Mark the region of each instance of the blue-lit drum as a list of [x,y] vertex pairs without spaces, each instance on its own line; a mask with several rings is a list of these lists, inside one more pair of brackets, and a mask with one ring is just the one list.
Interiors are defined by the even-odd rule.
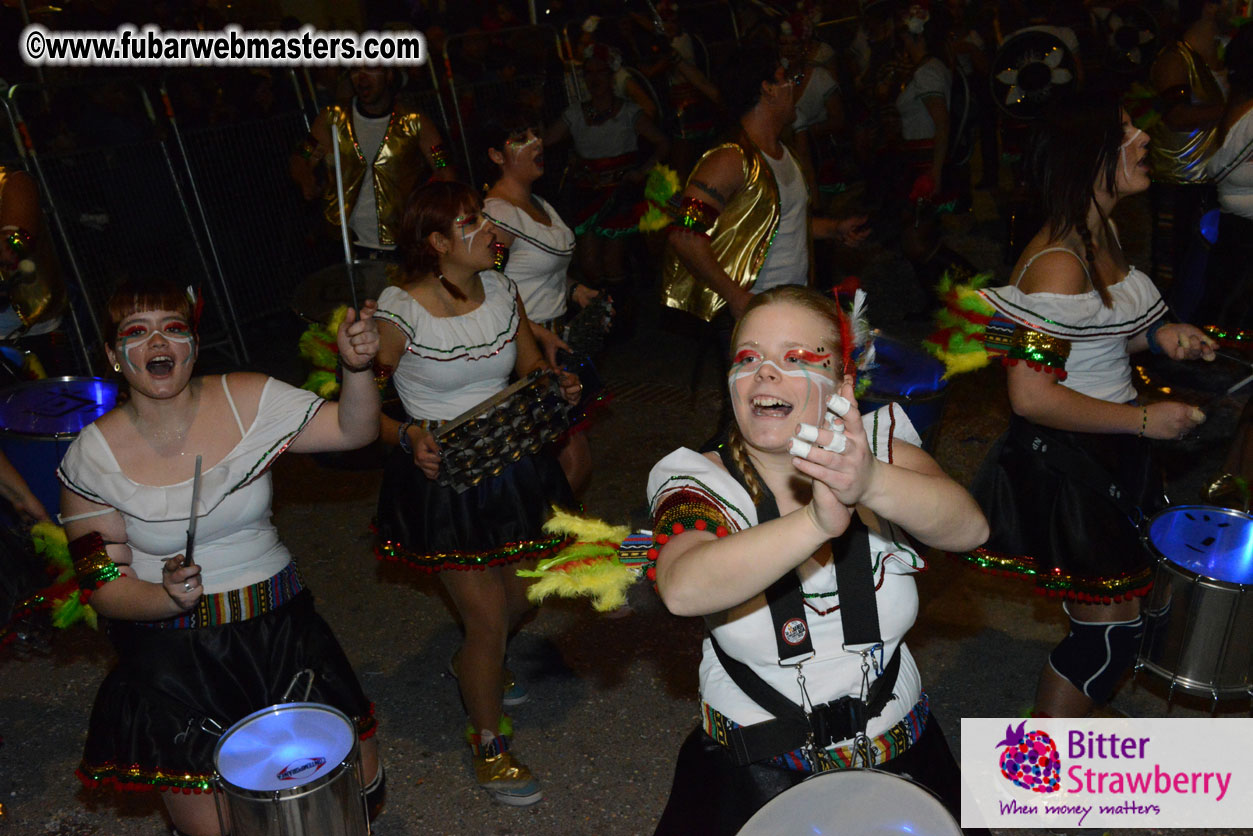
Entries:
[[59,509],[60,490],[55,471],[68,447],[81,430],[114,407],[117,400],[118,388],[116,382],[95,378],[62,377],[19,383],[0,392],[0,447],[49,513],[55,516]]
[[913,836],[962,836],[958,823],[935,795],[915,782],[884,771],[867,769],[842,769],[817,774],[774,798],[760,809],[739,832],[737,836],[777,836],[781,834],[813,834],[817,836],[833,836],[847,834],[897,834]]
[[223,836],[368,836],[369,827],[360,771],[359,742],[350,718],[333,707],[316,703],[285,703],[267,707],[240,720],[223,734],[214,751],[217,808]]
[[1253,546],[1253,516],[1235,510],[1206,506],[1175,506],[1158,513],[1145,524],[1143,538],[1150,551],[1159,559],[1153,585],[1144,602],[1145,630],[1136,670],[1146,669],[1170,681],[1171,687],[1217,699],[1253,696]]
[[892,402],[900,404],[917,430],[927,449],[931,449],[933,438],[938,427],[949,382],[943,378],[946,370],[943,363],[925,352],[921,347],[877,333],[874,338],[875,366],[869,370],[869,387],[859,399],[859,406],[863,414]]

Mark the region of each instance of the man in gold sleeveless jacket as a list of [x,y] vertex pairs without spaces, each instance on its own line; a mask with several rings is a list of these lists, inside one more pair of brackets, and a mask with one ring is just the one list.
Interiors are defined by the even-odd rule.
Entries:
[[674,211],[676,221],[669,227],[667,248],[663,257],[663,303],[714,323],[729,344],[730,327],[751,299],[764,273],[770,275],[770,285],[811,283],[812,279],[812,238],[838,238],[848,244],[858,244],[869,232],[858,230],[865,218],[833,219],[808,216],[808,193],[795,161],[779,138],[795,117],[795,84],[775,55],[759,47],[741,50],[727,63],[727,72],[722,75],[724,105],[741,114],[737,138],[705,152],[693,171]]
[[[323,194],[326,220],[337,227],[340,221],[331,151],[339,153],[343,177],[345,207],[356,244],[366,257],[394,250],[404,201],[410,190],[430,179],[452,179],[453,173],[437,127],[425,114],[405,104],[395,92],[395,71],[383,68],[358,66],[349,73],[355,97],[348,106],[334,105],[322,110],[312,126],[310,134],[291,158],[291,173],[307,200]],[[326,186],[319,189],[316,173],[318,164],[326,165]]]

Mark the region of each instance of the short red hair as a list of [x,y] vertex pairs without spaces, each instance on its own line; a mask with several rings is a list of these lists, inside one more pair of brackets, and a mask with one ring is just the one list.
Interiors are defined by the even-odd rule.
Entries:
[[105,308],[111,340],[116,337],[119,325],[128,317],[136,313],[148,311],[171,311],[185,317],[194,328],[192,303],[187,291],[168,279],[125,279],[117,285],[107,302]]

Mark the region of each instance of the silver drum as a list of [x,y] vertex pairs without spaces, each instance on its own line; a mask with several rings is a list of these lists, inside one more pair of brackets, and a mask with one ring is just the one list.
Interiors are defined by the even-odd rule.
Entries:
[[354,726],[347,716],[331,706],[308,702],[273,705],[241,719],[223,734],[214,751],[217,808],[223,836],[369,836],[369,826],[362,784],[359,744]]
[[1233,510],[1200,505],[1171,507],[1155,515],[1143,527],[1143,541],[1158,561],[1153,586],[1144,602],[1145,631],[1136,665],[1168,680],[1173,694],[1175,688],[1217,700],[1225,698],[1253,696],[1250,679],[1253,660],[1253,516]]

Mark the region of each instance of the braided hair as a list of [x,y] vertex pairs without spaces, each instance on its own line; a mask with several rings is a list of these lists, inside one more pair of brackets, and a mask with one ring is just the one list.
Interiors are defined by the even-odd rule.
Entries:
[[[1106,308],[1112,305],[1107,279],[1097,271],[1095,243],[1087,222],[1088,212],[1095,203],[1097,186],[1113,194],[1123,140],[1122,111],[1119,100],[1112,94],[1088,92],[1082,98],[1076,97],[1060,102],[1041,120],[1028,156],[1028,171],[1051,235],[1056,241],[1075,231],[1083,244],[1085,261],[1094,287]],[[1110,235],[1109,220],[1097,204],[1100,230]]]
[[[753,311],[774,304],[791,304],[815,313],[829,321],[832,327],[833,349],[841,356],[841,363],[837,370],[839,379],[843,377],[852,366],[851,354],[854,347],[850,323],[836,299],[807,287],[790,285],[772,288],[754,296],[737,322],[731,337],[731,346],[737,345],[741,329]],[[751,460],[748,445],[737,424],[733,423],[728,433],[727,448],[729,455],[742,474],[751,499],[758,505],[764,497],[763,486]]]

